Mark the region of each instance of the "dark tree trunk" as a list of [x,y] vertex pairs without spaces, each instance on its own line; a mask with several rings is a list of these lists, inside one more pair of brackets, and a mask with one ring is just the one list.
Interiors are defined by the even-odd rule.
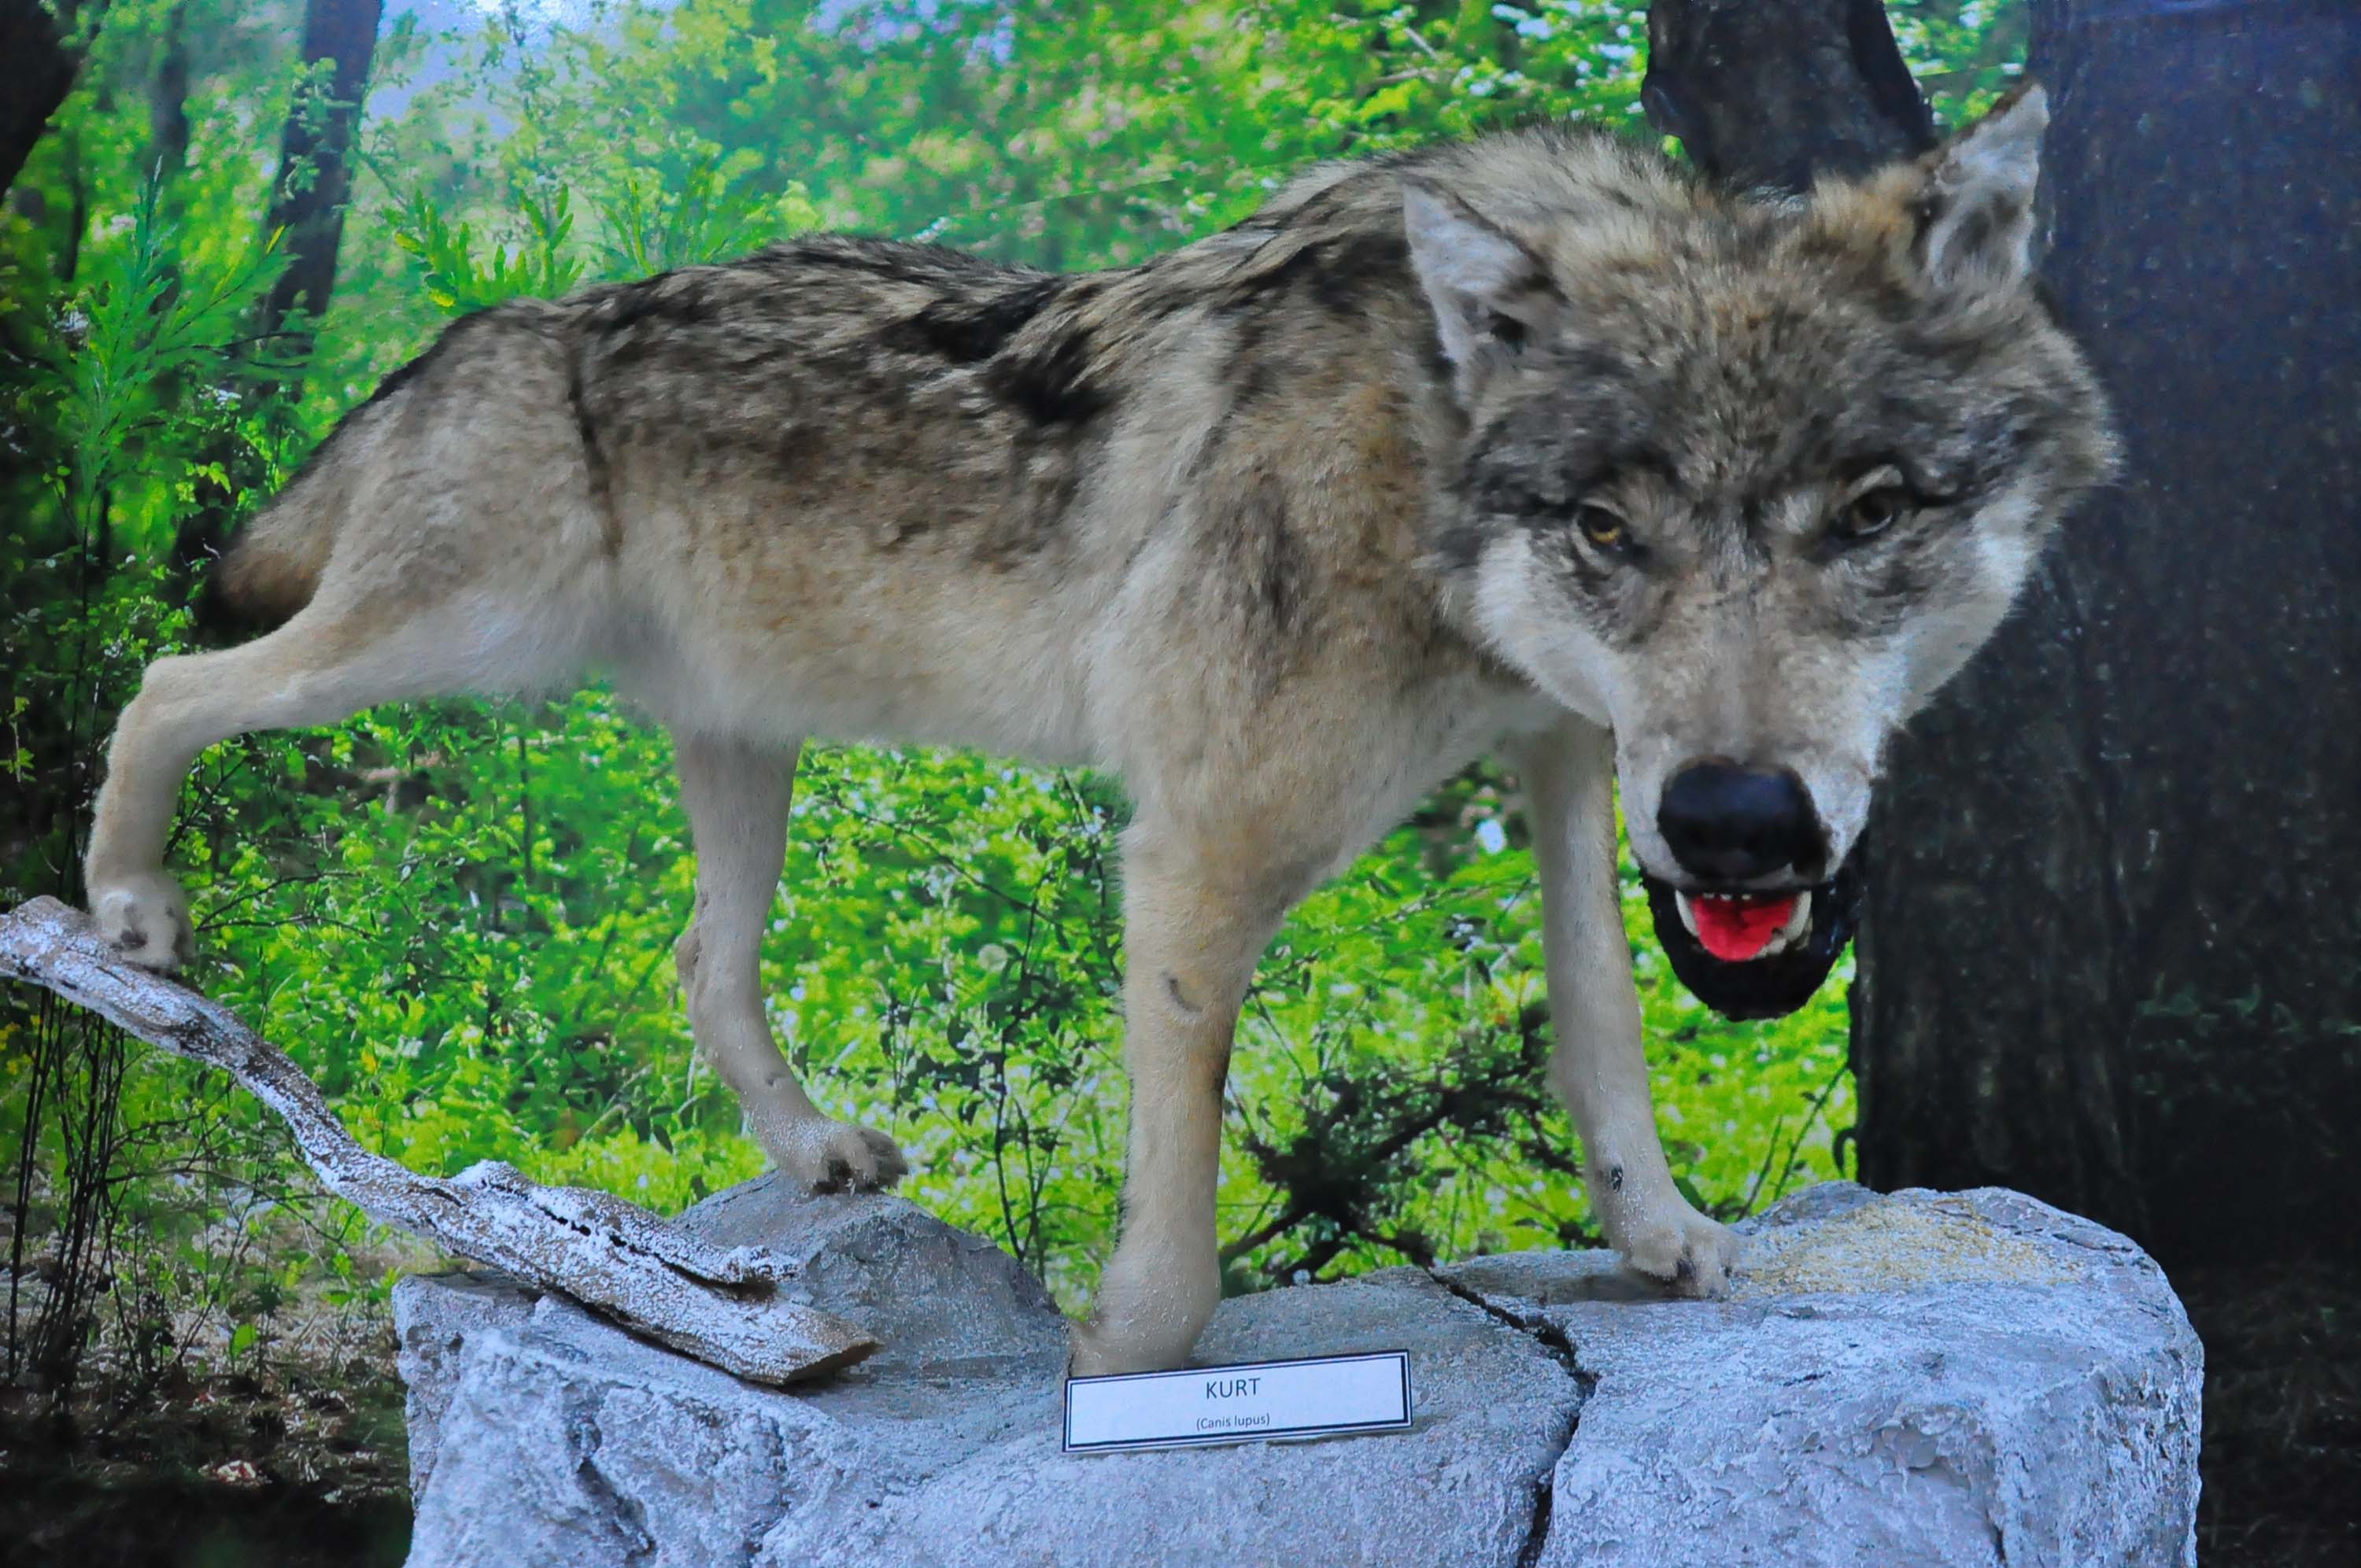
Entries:
[[187,112],[190,62],[186,34],[186,0],[173,6],[166,19],[163,42],[150,96],[150,155],[148,170],[165,190],[172,189],[185,168],[191,134]]
[[1642,103],[1657,129],[1677,137],[1698,166],[1741,184],[1802,191],[1816,172],[1854,173],[1925,150],[1934,140],[1929,110],[1905,64],[1879,0],[1661,0],[1648,10],[1649,62]]
[[2125,483],[2082,513],[2050,556],[2029,604],[1897,749],[1875,827],[1854,1014],[1863,1176],[1878,1186],[2005,1181],[2129,1230],[2171,1264],[2361,1245],[2344,1190],[2345,1150],[2361,1102],[2361,13],[2344,0],[2037,0],[2032,65],[2055,94],[2047,181],[2053,218],[2045,275],[2116,398],[2130,447]]
[[104,0],[86,5],[66,0],[57,5],[55,16],[39,0],[0,0],[0,194],[10,188],[54,114],[71,92],[89,41],[86,32],[93,30],[104,8]]
[[[243,371],[243,405],[281,419],[299,390],[317,321],[326,310],[333,291],[364,96],[382,13],[382,0],[308,0],[302,49],[311,75],[296,93],[282,131],[280,163],[265,232],[279,231],[290,263],[257,309],[253,336],[256,349]],[[259,456],[233,428],[225,424],[209,446],[207,466],[217,467],[225,477],[202,475],[195,483],[193,503],[176,529],[173,560],[182,573],[202,571],[219,554],[236,514],[236,497],[259,477]]]
[[382,10],[382,0],[308,0],[302,57],[316,73],[296,96],[284,126],[279,175],[268,225],[285,234],[282,243],[291,261],[260,307],[257,334],[272,345],[272,357],[299,357],[309,346],[308,334],[287,335],[290,318],[299,310],[315,321],[326,309],[333,291],[346,207],[351,189],[352,156]]
[[[2342,1194],[2340,1147],[2361,1100],[2361,14],[2345,0],[2037,0],[2033,69],[2054,94],[2046,189],[2053,224],[2045,276],[2116,397],[2131,448],[2125,483],[2084,509],[2044,564],[2019,614],[1894,748],[1865,850],[1870,883],[1852,1006],[1862,1177],[1876,1186],[2008,1183],[2129,1230],[2172,1263],[2321,1246],[2361,1250]],[[1843,0],[1689,0],[1652,8],[1649,113],[1709,170],[1743,181],[1800,188],[1816,170],[1847,171],[1924,146],[1923,123],[1898,95],[1881,15]]]

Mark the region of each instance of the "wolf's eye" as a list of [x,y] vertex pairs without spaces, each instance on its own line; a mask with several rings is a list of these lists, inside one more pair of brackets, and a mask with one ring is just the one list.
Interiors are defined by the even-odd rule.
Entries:
[[1577,509],[1576,521],[1584,536],[1594,547],[1603,550],[1617,548],[1625,543],[1625,525],[1621,517],[1605,506],[1595,503],[1585,503]]
[[1909,492],[1901,486],[1883,486],[1856,496],[1843,506],[1833,521],[1832,532],[1845,542],[1861,541],[1883,532],[1904,516],[1910,505]]

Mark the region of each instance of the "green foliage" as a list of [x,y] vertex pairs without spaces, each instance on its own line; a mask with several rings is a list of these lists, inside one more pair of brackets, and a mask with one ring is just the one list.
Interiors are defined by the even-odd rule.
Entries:
[[171,422],[173,413],[149,395],[153,383],[214,369],[246,305],[267,282],[278,236],[268,236],[235,265],[208,274],[185,269],[170,247],[173,236],[158,214],[159,186],[151,180],[139,189],[125,244],[98,253],[80,301],[54,335],[35,344],[41,359],[29,390],[54,409],[52,434],[67,458],[56,474],[66,487],[68,510],[95,526],[105,526],[102,499],[142,457],[144,438]]
[[608,236],[607,259],[614,274],[635,279],[685,266],[729,260],[776,237],[821,226],[822,216],[803,183],[794,181],[774,197],[741,189],[717,156],[693,163],[676,189],[631,169],[620,173],[619,194],[600,206]]
[[[1446,5],[1276,0],[1241,6],[733,0],[598,6],[587,31],[540,26],[512,7],[473,33],[404,22],[385,38],[335,295],[295,403],[259,402],[239,323],[275,265],[260,224],[281,108],[297,81],[291,5],[189,0],[191,156],[155,186],[145,148],[165,5],[116,0],[84,76],[0,221],[10,447],[32,460],[0,477],[0,657],[10,670],[0,902],[67,891],[101,736],[147,661],[188,639],[184,525],[196,502],[251,510],[346,409],[458,313],[724,256],[818,225],[933,238],[1046,267],[1129,264],[1236,220],[1300,164],[1545,115],[1635,125],[1642,11],[1619,4]],[[427,1171],[491,1157],[673,1210],[762,1168],[730,1099],[691,1053],[670,959],[694,883],[664,739],[597,690],[533,707],[452,703],[375,710],[327,732],[248,736],[209,751],[190,780],[171,854],[194,892],[205,986],[297,1055],[363,1142]],[[920,1201],[1001,1240],[1079,1306],[1113,1240],[1124,1121],[1114,782],[967,754],[823,747],[807,754],[763,976],[774,1028],[820,1102],[902,1139]],[[1235,1062],[1220,1208],[1233,1288],[1421,1257],[1594,1239],[1569,1128],[1539,1078],[1548,1036],[1534,884],[1510,779],[1482,767],[1455,781],[1289,921],[1257,977]],[[387,1242],[307,1189],[268,1113],[171,1059],[138,1054],[121,1084],[118,1339],[154,1359],[258,1356],[301,1305],[366,1308],[386,1289]],[[1664,1134],[1686,1188],[1726,1215],[1836,1170],[1831,1136],[1851,1115],[1839,987],[1778,1024],[1730,1025],[1687,998],[1655,949],[1636,879],[1624,894]],[[55,1193],[67,1151],[26,1105],[37,1023],[14,996],[0,1010],[0,1130],[27,1144],[34,1192]],[[1990,37],[1963,8],[1924,5],[1909,34],[1954,78]]]
[[1942,124],[1955,128],[1975,121],[2021,74],[2030,23],[2030,6],[2000,0],[1893,0],[1888,7],[1897,39]]
[[574,231],[570,190],[560,185],[520,204],[530,239],[512,249],[495,245],[478,260],[472,233],[467,224],[450,225],[423,189],[413,191],[393,221],[393,243],[420,261],[425,295],[439,309],[462,314],[523,295],[555,298],[568,292],[581,279],[584,267],[566,251]]
[[[178,634],[186,613],[150,575],[113,568],[169,535],[170,515],[183,489],[155,476],[188,474],[202,431],[229,416],[208,385],[226,360],[247,305],[270,280],[272,236],[218,269],[187,263],[151,180],[137,190],[115,245],[93,256],[78,291],[49,306],[54,329],[16,358],[5,410],[23,448],[33,455],[11,488],[29,521],[5,536],[11,571],[0,584],[0,652],[10,673],[14,776],[22,793],[5,803],[5,839],[27,850],[9,861],[0,900],[68,888],[56,872],[78,858],[82,828],[76,763],[100,744],[104,705]],[[238,1161],[228,1125],[215,1119],[220,1086],[185,1084],[159,1097],[118,1036],[61,1004],[0,996],[0,1122],[17,1155],[7,1359],[12,1375],[27,1367],[55,1389],[71,1386],[104,1273],[136,1284],[106,1293],[118,1359],[152,1376],[180,1345],[163,1279],[188,1279],[189,1237],[219,1221],[225,1208],[213,1177]],[[188,1162],[204,1175],[183,1188],[140,1179],[144,1170]],[[203,1252],[197,1273],[236,1265],[241,1246]],[[52,1281],[28,1314],[20,1297],[27,1273]],[[152,1245],[126,1258],[117,1239],[137,1233]],[[257,1179],[281,1186],[280,1172],[265,1168]]]

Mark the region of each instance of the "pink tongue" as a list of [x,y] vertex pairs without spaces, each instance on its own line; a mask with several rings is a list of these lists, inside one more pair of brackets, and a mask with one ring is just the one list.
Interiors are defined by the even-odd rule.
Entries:
[[1735,962],[1752,959],[1768,945],[1793,913],[1797,899],[1795,894],[1744,895],[1735,897],[1695,896],[1690,900],[1700,943],[1718,959]]

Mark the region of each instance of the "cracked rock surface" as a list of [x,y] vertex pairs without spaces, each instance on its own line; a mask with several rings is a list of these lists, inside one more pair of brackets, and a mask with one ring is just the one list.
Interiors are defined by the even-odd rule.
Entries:
[[1429,1275],[1408,1268],[1224,1301],[1200,1350],[1207,1364],[1393,1348],[1411,1352],[1417,1419],[1408,1433],[1071,1457],[1057,1446],[1065,1326],[1038,1286],[998,1249],[889,1196],[805,1198],[768,1177],[709,1199],[685,1218],[717,1241],[763,1244],[800,1259],[812,1300],[878,1334],[889,1348],[837,1379],[793,1394],[760,1388],[633,1338],[565,1301],[483,1273],[410,1277],[395,1291],[418,1517],[410,1565],[847,1564],[1927,1563],[2180,1563],[2191,1561],[2200,1351],[2155,1265],[2116,1234],[2006,1192],[1875,1196],[1839,1183],[1797,1197],[1752,1223],[1748,1275],[1729,1302],[1660,1301],[1598,1254],[1536,1253],[1486,1258]]
[[1752,1223],[1744,1272],[1726,1302],[1640,1300],[1599,1255],[1529,1253],[1480,1259],[1443,1271],[1454,1285],[1565,1344],[1589,1390],[1576,1431],[1554,1470],[1543,1568],[1702,1564],[2193,1564],[2202,1349],[2158,1266],[2124,1236],[2006,1190],[1879,1195],[1834,1182],[1791,1198]]

